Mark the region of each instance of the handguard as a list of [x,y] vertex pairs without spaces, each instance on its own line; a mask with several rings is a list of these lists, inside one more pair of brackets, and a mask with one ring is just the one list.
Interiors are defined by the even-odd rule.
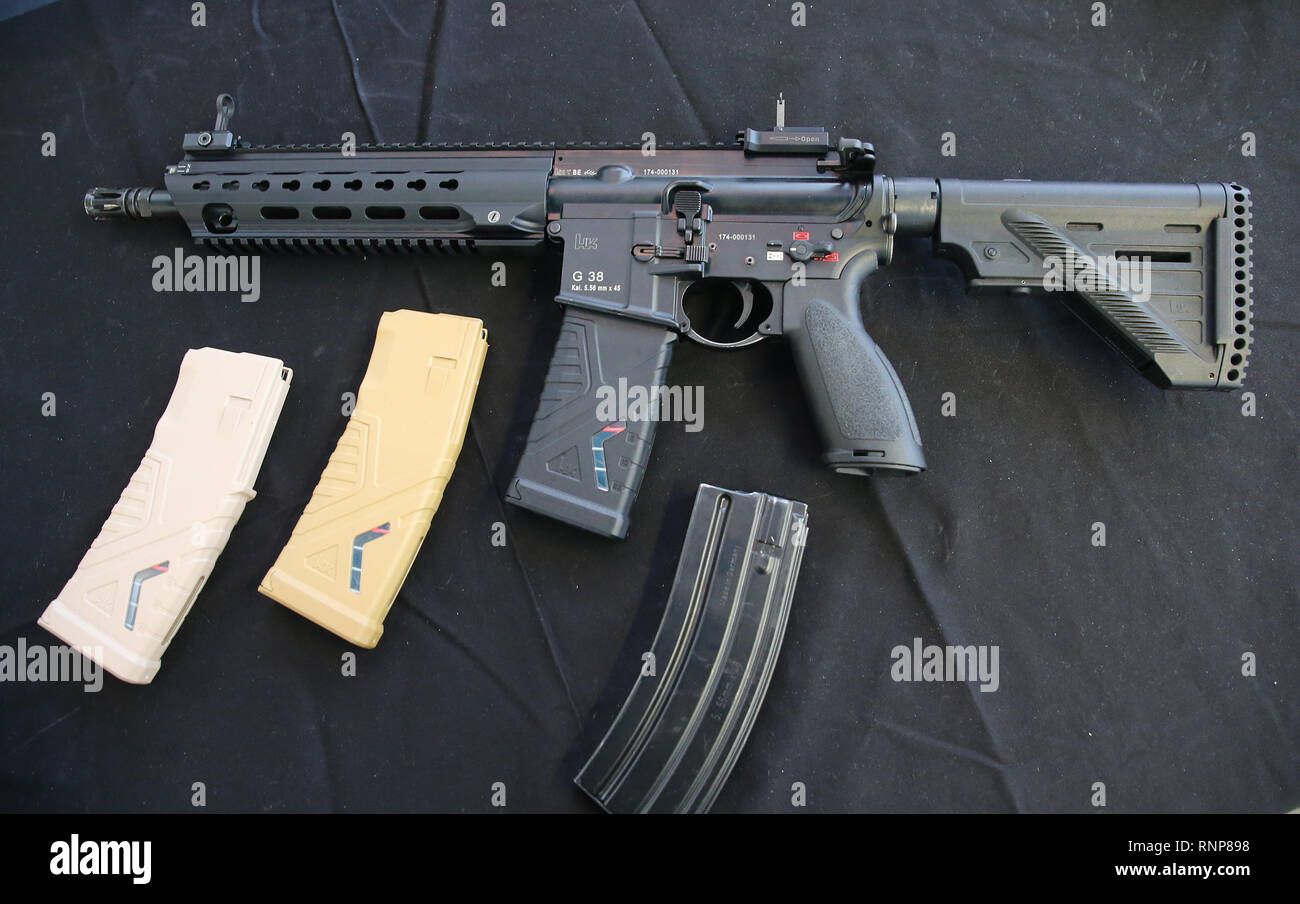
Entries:
[[259,591],[358,646],[373,649],[383,632],[383,623],[423,541],[460,453],[488,346],[481,319],[403,310],[382,315],[373,352],[350,420],[286,546],[261,583]]
[[186,352],[175,389],[144,458],[72,578],[37,622],[126,682],[148,684],[160,668],[161,657],[194,602],[248,500],[293,376],[279,359],[206,348]]
[[607,812],[707,812],[726,781],[748,737],[770,681],[786,625],[807,534],[807,505],[762,493],[739,493],[704,484],[699,489],[668,603],[652,647],[654,674],[641,674],[607,734],[574,781]]

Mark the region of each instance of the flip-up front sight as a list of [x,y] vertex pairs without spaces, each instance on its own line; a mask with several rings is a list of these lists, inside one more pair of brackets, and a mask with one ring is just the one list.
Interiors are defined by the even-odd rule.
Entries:
[[233,149],[238,144],[238,139],[230,129],[229,125],[235,109],[233,97],[224,93],[217,96],[215,122],[212,130],[185,134],[183,141],[183,150],[187,153],[200,154],[227,151]]

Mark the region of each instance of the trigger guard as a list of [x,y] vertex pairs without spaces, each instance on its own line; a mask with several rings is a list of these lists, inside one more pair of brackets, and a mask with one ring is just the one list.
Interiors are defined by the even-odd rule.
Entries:
[[758,331],[745,339],[729,343],[722,343],[703,336],[690,327],[689,322],[683,333],[687,338],[711,348],[726,349],[742,348],[755,344],[769,336]]

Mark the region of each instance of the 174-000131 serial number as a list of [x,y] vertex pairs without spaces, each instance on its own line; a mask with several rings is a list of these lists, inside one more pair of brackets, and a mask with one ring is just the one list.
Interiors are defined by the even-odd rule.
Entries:
[[1210,853],[1233,852],[1249,852],[1251,843],[1246,840],[1203,840],[1195,842],[1178,840],[1180,841],[1129,841],[1128,846],[1129,852],[1159,855],[1172,852],[1205,852]]

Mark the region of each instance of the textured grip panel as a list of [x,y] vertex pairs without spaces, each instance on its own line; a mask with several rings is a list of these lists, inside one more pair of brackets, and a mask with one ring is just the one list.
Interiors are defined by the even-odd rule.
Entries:
[[892,398],[897,394],[891,374],[885,374],[888,363],[861,330],[854,330],[843,316],[825,302],[814,302],[805,312],[805,325],[821,374],[831,376],[825,385],[829,400],[842,434],[847,437],[890,439],[898,439],[905,427]]
[[[851,278],[836,286],[811,285],[808,300],[787,292],[785,331],[793,346],[795,358],[825,449],[823,463],[840,473],[867,474],[877,469],[913,474],[926,468],[918,429],[904,390],[887,358],[862,327],[858,314],[855,282]],[[827,293],[833,288],[841,294],[839,307],[813,293]]]
[[639,489],[653,441],[657,421],[632,410],[618,411],[617,400],[630,399],[633,392],[651,395],[663,385],[676,335],[662,327],[583,310],[567,309],[524,453],[506,498],[511,503],[603,535],[620,538],[627,534],[629,512]]

